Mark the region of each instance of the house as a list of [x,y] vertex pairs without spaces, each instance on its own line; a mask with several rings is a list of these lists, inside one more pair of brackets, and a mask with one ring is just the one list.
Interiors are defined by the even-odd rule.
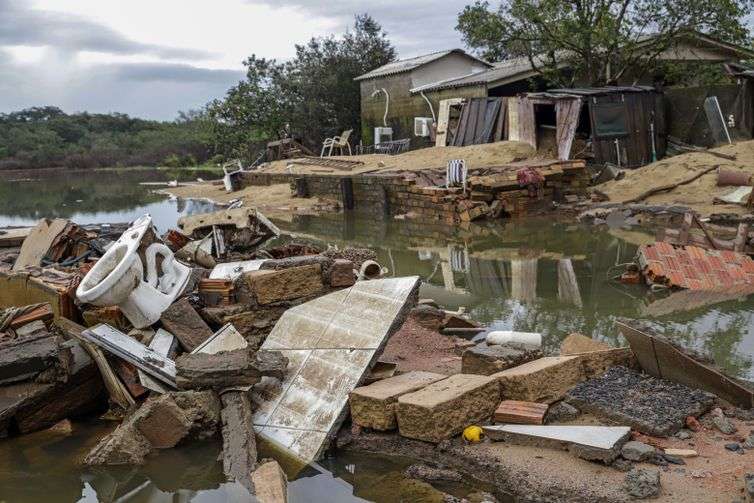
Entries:
[[[533,63],[526,56],[489,64],[458,49],[430,54],[385,65],[357,78],[361,83],[362,139],[365,144],[374,143],[374,128],[386,124],[393,129],[393,138],[412,138],[413,146],[422,146],[428,142],[416,138],[413,133],[414,118],[427,117],[437,120],[439,101],[454,98],[497,97],[512,97],[524,92],[548,90],[549,84],[540,74],[538,60]],[[754,59],[754,51],[748,48],[727,43],[697,32],[686,31],[676,37],[673,45],[657,56],[657,61],[696,65],[723,67],[722,63],[735,63],[748,59]],[[698,105],[698,100],[686,104],[683,91],[675,92],[667,90],[666,94],[672,98],[667,101],[665,113],[670,134],[674,134],[674,123],[680,124]],[[639,76],[627,75],[619,81],[622,86],[652,85],[658,80],[670,85],[675,83],[656,72]],[[651,50],[655,37],[648,36],[637,45],[637,50]],[[556,54],[560,68],[567,69],[567,53]],[[727,99],[720,99],[724,114],[741,115],[726,109]],[[735,98],[739,93],[733,84],[725,93]],[[693,82],[682,82],[683,87],[698,85]],[[576,82],[580,86],[588,86],[587,82]],[[725,90],[715,89],[721,95]],[[389,95],[389,104],[386,95],[382,89]]]
[[489,69],[494,66],[459,49],[452,49],[401,60],[386,64],[356,78],[360,82],[362,127],[361,138],[364,144],[372,144],[374,140],[374,128],[386,126],[392,128],[393,139],[413,138],[414,129],[414,117],[433,117],[433,111],[437,110],[439,100],[445,97],[468,97],[481,96],[475,90],[463,91],[452,90],[446,95],[441,92],[434,93],[430,105],[420,93],[412,93],[411,90],[436,82],[458,77],[474,75]]

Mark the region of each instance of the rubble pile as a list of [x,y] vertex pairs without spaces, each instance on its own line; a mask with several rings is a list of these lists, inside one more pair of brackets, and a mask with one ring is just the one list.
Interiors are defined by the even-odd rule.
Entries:
[[[488,330],[458,311],[449,312],[430,299],[419,300],[420,277],[388,277],[371,249],[323,249],[304,243],[273,241],[281,232],[258,211],[239,207],[180,219],[178,228],[159,236],[147,215],[126,226],[81,227],[66,221],[44,221],[29,232],[20,249],[7,252],[0,264],[0,278],[10,289],[0,308],[0,437],[37,431],[85,414],[106,414],[122,421],[82,459],[86,465],[139,465],[158,452],[198,440],[222,439],[222,464],[225,475],[262,501],[287,501],[287,476],[275,461],[260,459],[257,440],[270,443],[301,465],[311,464],[330,450],[360,443],[358,439],[378,434],[379,450],[427,458],[407,471],[426,481],[502,476],[496,468],[523,455],[523,466],[556,452],[559,466],[613,477],[612,500],[663,497],[665,473],[672,466],[702,472],[701,459],[753,455],[754,393],[745,384],[728,377],[708,362],[622,320],[616,324],[630,346],[615,348],[580,334],[568,334],[557,353],[545,351],[540,333]],[[678,255],[671,245],[642,248],[658,278],[661,258],[651,258],[652,251]],[[688,252],[705,264],[702,248]],[[742,488],[752,485],[740,472]],[[401,354],[395,344],[413,348]]]

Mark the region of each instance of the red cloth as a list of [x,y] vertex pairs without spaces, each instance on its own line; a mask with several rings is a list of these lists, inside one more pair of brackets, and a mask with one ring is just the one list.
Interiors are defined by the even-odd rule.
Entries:
[[519,185],[523,187],[529,185],[537,185],[545,181],[543,176],[539,172],[536,168],[530,167],[525,167],[517,171],[517,180]]

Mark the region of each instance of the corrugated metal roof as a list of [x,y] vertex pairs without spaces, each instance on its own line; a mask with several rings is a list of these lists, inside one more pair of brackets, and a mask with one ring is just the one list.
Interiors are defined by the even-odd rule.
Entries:
[[559,98],[578,97],[604,95],[610,94],[627,93],[655,92],[656,90],[650,86],[606,86],[604,87],[578,88],[568,88],[552,89],[542,92],[536,92],[526,93],[526,97],[537,98],[550,98],[555,99]]
[[473,56],[460,49],[454,49],[436,52],[411,58],[396,61],[382,66],[355,78],[356,81],[386,76],[407,72],[453,53],[466,56],[488,66],[493,66],[489,63]]
[[488,70],[455,78],[447,79],[411,89],[412,93],[431,91],[435,91],[443,89],[464,87],[483,84],[487,85],[503,81],[517,81],[540,73],[534,69],[528,57],[518,57],[494,63],[492,68]]

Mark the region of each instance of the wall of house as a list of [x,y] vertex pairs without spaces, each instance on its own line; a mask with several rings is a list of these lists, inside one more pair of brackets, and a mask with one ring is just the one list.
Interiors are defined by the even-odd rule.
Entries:
[[[393,128],[393,139],[400,139],[411,138],[411,149],[429,145],[428,139],[413,136],[413,125],[415,117],[431,117],[430,109],[423,97],[419,94],[412,95],[409,91],[414,85],[411,71],[400,74],[361,81],[361,112],[362,124],[361,139],[364,145],[372,145],[374,140],[374,128],[383,125],[383,117],[385,110],[385,96],[383,92],[371,98],[372,91],[382,88],[386,89],[390,96],[390,103],[387,118],[387,125]],[[428,94],[436,115],[439,105],[439,100],[458,97],[475,97],[486,96],[486,89],[482,86],[475,86],[456,90],[450,89]],[[359,142],[357,137],[354,142]]]

